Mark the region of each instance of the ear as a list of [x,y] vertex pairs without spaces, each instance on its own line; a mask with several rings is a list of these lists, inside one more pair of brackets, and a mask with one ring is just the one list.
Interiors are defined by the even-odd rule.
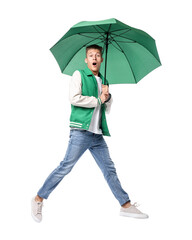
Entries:
[[85,60],[86,65],[88,62],[86,57]]
[[101,60],[101,64],[103,61],[103,57]]

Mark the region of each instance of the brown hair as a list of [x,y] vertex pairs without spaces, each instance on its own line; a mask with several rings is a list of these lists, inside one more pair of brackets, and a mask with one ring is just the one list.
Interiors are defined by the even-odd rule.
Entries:
[[86,47],[86,56],[88,51],[88,50],[93,49],[98,49],[100,52],[102,57],[102,52],[103,48],[101,46],[94,44],[95,45],[90,45]]

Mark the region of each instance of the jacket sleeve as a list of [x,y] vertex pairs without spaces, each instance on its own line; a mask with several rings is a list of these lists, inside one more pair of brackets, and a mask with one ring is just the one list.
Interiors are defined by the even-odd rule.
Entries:
[[75,106],[87,108],[94,108],[101,104],[101,99],[93,96],[83,96],[82,94],[81,85],[82,87],[81,79],[81,75],[79,71],[75,71],[69,83],[69,99],[71,104]]

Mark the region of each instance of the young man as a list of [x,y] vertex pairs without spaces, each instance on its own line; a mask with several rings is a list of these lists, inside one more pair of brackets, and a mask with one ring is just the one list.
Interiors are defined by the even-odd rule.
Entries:
[[96,45],[92,45],[86,48],[86,54],[85,63],[87,64],[87,68],[83,70],[75,71],[70,82],[70,91],[69,96],[71,105],[70,128],[70,138],[68,148],[64,159],[56,169],[49,175],[44,184],[40,189],[37,194],[32,200],[32,216],[36,222],[40,222],[42,219],[42,213],[43,199],[47,199],[49,195],[66,175],[70,172],[75,164],[88,148],[100,168],[112,192],[121,205],[120,214],[121,216],[125,216],[139,218],[147,218],[148,216],[137,209],[135,205],[131,205],[129,197],[127,193],[123,189],[118,178],[114,164],[111,159],[109,153],[108,148],[103,136],[110,136],[105,116],[105,112],[109,112],[111,106],[112,100],[109,90],[108,83],[104,86],[104,78],[99,72],[101,63],[103,62],[102,53],[102,48]]

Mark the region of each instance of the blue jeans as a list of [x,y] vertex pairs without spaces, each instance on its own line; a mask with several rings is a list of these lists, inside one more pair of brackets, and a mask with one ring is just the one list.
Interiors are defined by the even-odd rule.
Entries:
[[118,178],[114,164],[110,158],[108,148],[102,134],[96,134],[85,130],[71,129],[70,132],[70,137],[67,151],[64,159],[56,169],[49,175],[44,184],[37,194],[42,198],[47,199],[49,195],[56,187],[64,177],[71,171],[73,167],[86,150],[89,149],[97,164],[101,170],[112,192],[121,205],[125,203],[130,201],[128,194],[122,189],[120,182]]

